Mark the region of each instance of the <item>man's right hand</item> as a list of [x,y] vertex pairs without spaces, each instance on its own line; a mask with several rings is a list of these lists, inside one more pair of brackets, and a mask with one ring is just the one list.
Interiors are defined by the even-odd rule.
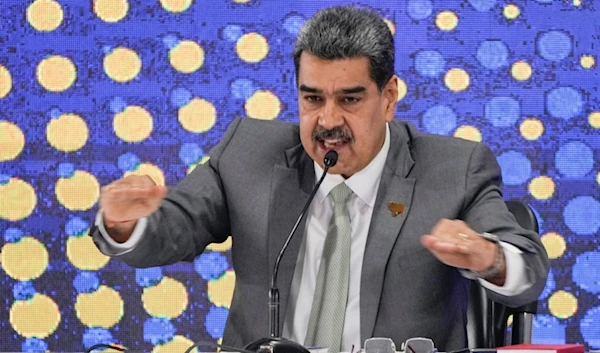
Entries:
[[100,195],[100,205],[103,215],[105,227],[112,238],[116,241],[121,243],[126,241],[131,235],[139,218],[146,217],[156,210],[160,205],[167,192],[167,188],[163,186],[157,186],[153,180],[147,175],[141,176],[131,175],[116,181],[102,188]]

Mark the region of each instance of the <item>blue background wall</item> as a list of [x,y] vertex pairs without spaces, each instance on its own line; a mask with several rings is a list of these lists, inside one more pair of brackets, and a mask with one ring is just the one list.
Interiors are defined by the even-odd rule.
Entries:
[[[347,2],[343,1],[221,0],[94,0],[0,1],[0,257],[0,346],[2,351],[79,350],[99,342],[116,342],[135,349],[182,352],[193,340],[220,340],[235,279],[228,257],[230,242],[211,247],[193,263],[137,271],[100,255],[86,235],[97,210],[99,187],[130,173],[150,173],[158,183],[177,184],[196,163],[202,163],[234,117],[246,117],[298,121],[291,51],[300,25],[320,8]],[[401,80],[397,117],[411,122],[427,132],[483,141],[494,150],[503,169],[506,198],[519,198],[531,203],[540,221],[542,239],[552,259],[552,268],[534,325],[534,342],[578,342],[600,350],[600,254],[597,235],[600,228],[600,105],[598,57],[600,42],[600,8],[590,0],[501,1],[497,0],[361,1],[385,17],[395,34],[397,54],[396,71]]]

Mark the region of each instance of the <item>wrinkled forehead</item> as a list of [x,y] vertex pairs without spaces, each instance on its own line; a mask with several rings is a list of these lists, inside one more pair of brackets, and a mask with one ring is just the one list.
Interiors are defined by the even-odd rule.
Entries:
[[332,93],[344,90],[357,92],[361,90],[360,86],[366,90],[376,85],[370,75],[368,58],[363,57],[344,59],[336,59],[330,60],[317,57],[308,53],[303,53],[300,58],[300,62],[297,86],[305,91],[312,90],[327,93]]

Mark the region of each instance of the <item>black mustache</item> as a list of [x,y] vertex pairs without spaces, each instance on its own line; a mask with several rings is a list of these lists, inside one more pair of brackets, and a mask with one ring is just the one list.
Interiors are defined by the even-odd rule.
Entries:
[[343,142],[349,142],[353,141],[353,137],[351,132],[347,129],[340,127],[336,127],[329,130],[321,127],[317,127],[314,131],[312,136],[313,141],[322,141],[326,139],[337,139]]

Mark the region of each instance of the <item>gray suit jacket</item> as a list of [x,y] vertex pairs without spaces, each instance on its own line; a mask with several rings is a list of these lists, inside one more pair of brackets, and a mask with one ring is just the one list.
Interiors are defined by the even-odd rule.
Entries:
[[[391,144],[378,192],[364,256],[360,294],[361,340],[375,336],[392,338],[398,346],[408,338],[418,336],[431,337],[439,350],[453,350],[466,347],[466,316],[469,280],[460,275],[459,271],[438,261],[420,243],[420,236],[428,233],[440,218],[462,219],[477,231],[497,234],[504,241],[522,249],[530,281],[535,284],[522,294],[512,297],[489,293],[493,300],[515,306],[535,300],[544,287],[549,265],[547,256],[537,234],[520,229],[506,208],[500,190],[501,176],[499,167],[491,151],[482,144],[454,138],[420,134],[411,125],[395,120],[390,123]],[[268,310],[266,305],[270,279],[275,259],[315,183],[313,162],[300,145],[298,127],[287,123],[241,119],[233,122],[219,144],[211,151],[209,163],[197,168],[176,187],[171,188],[160,209],[150,216],[146,232],[134,251],[117,257],[134,267],[147,267],[194,260],[211,242],[222,242],[232,234],[232,260],[236,275],[236,286],[224,335],[224,344],[242,346],[268,334]],[[286,309],[291,282],[304,228],[302,223],[281,262],[278,286],[281,293],[282,319]],[[387,207],[389,201],[406,206],[406,214],[393,217]],[[96,229],[91,233],[102,252],[113,255]]]

